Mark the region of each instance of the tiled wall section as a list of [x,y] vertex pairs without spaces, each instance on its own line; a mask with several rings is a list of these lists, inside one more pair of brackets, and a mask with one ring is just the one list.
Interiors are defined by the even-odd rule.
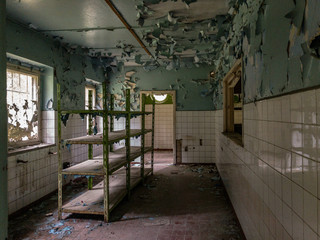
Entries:
[[41,127],[42,141],[45,143],[55,144],[56,128],[55,115],[55,111],[42,111]]
[[[126,118],[122,117],[118,119],[117,120],[114,116],[114,130],[124,130],[125,128],[125,119]],[[141,117],[135,117],[137,118],[132,118],[130,121],[130,128],[133,129],[141,129]],[[133,137],[135,138],[131,138],[130,144],[132,145],[130,146],[141,146],[141,142],[140,137]],[[117,149],[125,146],[125,140],[122,140],[118,143],[114,144],[114,149]],[[149,135],[148,133],[147,137]],[[147,143],[146,146],[148,146]]]
[[[173,130],[173,104],[159,104],[155,105],[155,131],[154,135],[155,143],[154,149],[173,149],[173,135],[174,137]],[[152,125],[152,121],[150,117],[147,117],[146,122],[146,127],[150,129]],[[152,105],[146,105],[146,111],[152,111]]]
[[[215,162],[215,154],[214,115],[215,112],[211,111],[176,111],[176,139],[182,139],[182,163],[211,163]],[[140,117],[131,119],[131,128],[139,128],[141,127],[140,123],[141,119]],[[115,130],[123,129],[125,125],[124,118],[120,118],[120,120],[115,122]],[[140,138],[136,139],[132,139],[130,143],[134,146],[140,146]],[[146,137],[146,146],[151,145],[151,132]],[[146,116],[146,122],[150,121],[151,115]],[[124,146],[124,142],[121,140],[121,146]],[[146,125],[147,128],[151,126]],[[119,144],[116,146],[119,147]]]
[[[56,153],[56,147],[48,147],[38,150],[33,150],[12,156],[8,156],[8,192],[9,214],[10,214],[35,201],[55,190],[57,187],[57,155],[51,153]],[[42,138],[45,143],[55,143],[55,115],[54,111],[44,111],[42,114]],[[17,163],[17,160],[22,160],[27,162],[25,163]]]
[[[65,127],[62,123],[62,139],[66,139],[84,136],[87,134],[86,123],[86,117],[83,121],[82,119],[78,114],[74,114],[69,116],[69,118]],[[62,150],[62,154],[63,162],[78,163],[88,159],[88,155],[87,151],[88,149],[88,145],[84,145],[72,144],[69,149],[65,146]],[[94,156],[101,155],[102,153],[102,145],[93,145],[93,152]],[[101,124],[100,123],[98,127],[98,131],[101,132],[102,130]]]
[[176,139],[182,139],[182,163],[215,163],[215,122],[214,116],[215,112],[211,111],[176,111]]
[[[38,150],[31,150],[27,152],[8,157],[8,186],[9,214],[10,214],[24,207],[57,189],[57,178],[58,160],[56,154],[50,154],[58,151],[56,145]],[[44,143],[56,143],[57,135],[57,129],[55,120],[57,116],[56,112],[52,111],[44,111],[42,114],[42,138]],[[81,136],[86,134],[86,125],[85,120],[82,120],[79,115],[71,115],[65,128],[62,124],[62,139],[64,139]],[[71,145],[70,150],[66,148],[62,149],[63,162],[77,163],[87,159],[87,145]],[[94,155],[102,154],[102,146],[94,146]],[[17,163],[18,158],[20,160],[27,161],[27,163]],[[97,129],[102,129],[100,125]],[[69,177],[66,181],[71,179]]]
[[319,167],[320,121],[320,90],[313,90],[304,92],[249,104],[244,106],[244,148],[239,146],[220,133],[222,129],[223,117],[222,111],[215,112],[217,164],[227,190],[248,240],[297,239],[320,240],[320,171]]

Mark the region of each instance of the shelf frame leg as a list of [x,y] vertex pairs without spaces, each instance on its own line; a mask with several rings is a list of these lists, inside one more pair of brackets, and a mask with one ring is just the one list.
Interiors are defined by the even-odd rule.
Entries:
[[126,89],[126,137],[125,141],[126,151],[126,159],[127,163],[126,168],[126,181],[127,195],[128,199],[130,199],[131,191],[130,192],[131,186],[130,187],[131,172],[131,168],[130,149],[130,145],[131,147],[130,140],[130,122],[131,118],[130,109],[130,89]]
[[104,221],[109,223],[110,219],[109,200],[109,146],[108,141],[109,137],[108,130],[108,111],[107,104],[106,87],[106,83],[103,83],[103,106],[104,110],[103,117],[103,162],[104,182]]
[[[112,115],[110,115],[110,122],[109,124],[110,128],[110,132],[113,132],[114,130],[114,116]],[[111,94],[110,99],[110,111],[114,111],[114,94]],[[110,152],[114,151],[113,150],[113,144],[111,144],[110,147]]]
[[[92,135],[93,134],[92,125],[92,114],[89,114],[88,121],[88,135]],[[93,91],[91,90],[88,91],[89,99],[88,97],[89,103],[89,110],[92,110],[93,108],[93,100],[92,102],[93,95]],[[93,146],[94,145],[90,144],[88,146],[88,159],[93,159]],[[93,186],[93,180],[92,176],[89,176],[88,179],[88,190],[92,190]]]
[[62,187],[63,185],[62,180],[63,182],[62,174],[62,170],[63,166],[61,152],[61,95],[60,84],[57,84],[57,107],[58,117],[57,121],[58,133],[58,142],[57,146],[58,154],[58,219],[61,220],[62,218]]
[[140,173],[141,177],[143,180],[144,182],[145,176],[144,171],[144,167],[145,161],[144,163],[145,157],[145,109],[146,95],[144,94],[142,94],[141,105],[141,109],[142,113],[141,118],[141,128],[142,132],[141,139],[141,158],[140,165],[141,170]]
[[154,138],[155,122],[155,99],[153,99],[152,106],[152,137],[150,138],[152,138],[151,142],[152,140],[152,144],[151,148],[152,146],[151,155],[151,175],[153,175],[154,171]]

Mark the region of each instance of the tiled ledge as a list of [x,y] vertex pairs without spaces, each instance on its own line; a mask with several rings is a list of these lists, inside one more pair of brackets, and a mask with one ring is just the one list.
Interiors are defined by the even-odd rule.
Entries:
[[45,148],[47,148],[55,146],[57,144],[45,143],[39,143],[41,144],[37,144],[32,146],[27,146],[18,148],[11,150],[8,151],[8,156],[12,156],[24,153],[29,151],[33,151]]

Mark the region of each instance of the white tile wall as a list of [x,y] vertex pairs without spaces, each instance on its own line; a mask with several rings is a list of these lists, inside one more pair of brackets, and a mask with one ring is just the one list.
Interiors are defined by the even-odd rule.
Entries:
[[[173,135],[174,137],[173,128],[173,120],[174,122],[173,115],[173,104],[159,104],[155,105],[155,131],[154,135],[155,145],[155,149],[173,149]],[[147,116],[146,121],[146,126],[147,128],[151,128],[152,124],[151,114],[150,116]],[[146,105],[146,111],[152,111],[152,105]],[[147,138],[147,142],[150,146],[151,144],[151,138]]]
[[45,143],[55,143],[56,132],[55,129],[56,129],[55,122],[55,111],[42,111],[41,127],[42,141]]
[[[8,192],[9,198],[9,214],[10,214],[24,207],[57,189],[57,183],[58,177],[57,173],[58,167],[58,160],[56,154],[49,154],[49,152],[53,153],[57,153],[57,146],[34,150],[8,157],[8,184],[9,188]],[[42,111],[42,134],[43,142],[48,143],[56,143],[57,139],[57,132],[56,123],[57,113],[53,111]],[[66,127],[62,126],[62,139],[64,139],[81,136],[86,134],[86,124],[85,120],[82,120],[78,114],[70,116]],[[86,145],[72,145],[69,150],[66,148],[62,149],[62,153],[63,161],[74,163],[80,162],[88,158]],[[102,146],[94,146],[94,155],[98,155],[102,153]],[[17,159],[28,161],[27,163],[17,163]],[[100,125],[97,129],[102,129]]]
[[[176,111],[176,139],[182,139],[182,163],[211,163],[215,162],[215,151],[214,118],[214,111]],[[163,135],[157,138],[157,132],[155,132],[155,148],[160,148],[161,144],[166,150],[172,148],[172,143],[165,145],[160,141],[161,137],[170,141],[171,135],[167,133],[167,136]],[[168,114],[173,110],[166,106],[163,110],[156,109],[155,117],[161,116],[163,122],[166,119],[158,111]],[[131,128],[141,128],[141,117],[131,119]],[[120,118],[119,121],[115,121],[115,130],[124,129],[125,123],[124,118]],[[146,128],[151,128],[151,115],[146,116]],[[136,146],[140,146],[140,138],[131,140],[131,145]],[[146,145],[151,146],[151,133],[146,135]],[[122,141],[114,147],[116,148],[124,145],[124,141]],[[145,110],[149,111],[152,109],[147,105]],[[202,141],[202,146],[200,146],[200,138]],[[168,122],[174,121],[169,118]],[[185,151],[187,146],[189,151]],[[163,105],[155,105],[158,106],[165,106]]]
[[[215,143],[214,126],[215,128],[214,119],[214,111],[176,111],[176,139],[182,139],[182,163],[211,163],[215,162]],[[200,141],[202,144],[201,146]]]
[[282,239],[320,239],[320,170],[319,166],[320,122],[320,90],[313,90],[279,97],[273,99],[260,101],[255,104],[248,104],[244,106],[244,147],[239,146],[222,134],[223,116],[222,110],[214,112],[215,124],[216,156],[217,165],[229,195],[248,240],[253,239],[275,240]]
[[[126,118],[122,117],[118,119],[117,120],[114,116],[114,130],[121,130],[125,129],[125,119]],[[141,116],[137,117],[130,120],[130,128],[133,129],[141,129]],[[133,137],[135,138],[131,138],[130,142],[131,146],[141,146],[141,141],[140,137]],[[125,140],[122,140],[118,143],[114,144],[114,149],[117,149],[125,146]],[[151,142],[150,140],[150,144],[146,143],[145,146],[151,146]],[[151,135],[152,134],[147,134],[147,136]]]
[[[36,150],[32,150],[8,157],[8,192],[9,214],[10,214],[24,207],[46,195],[54,191],[57,187],[57,170],[58,168],[57,155],[48,154],[57,152],[56,147],[48,147]],[[55,139],[55,115],[54,111],[44,111],[42,114],[42,131],[43,141],[46,143],[54,143]],[[20,160],[27,161],[27,163],[17,163],[18,158]]]
[[[72,114],[74,115],[70,115],[66,125],[65,127],[62,123],[62,140],[77,137],[84,136],[87,134],[86,123],[86,119],[85,117],[83,121],[81,118],[78,114]],[[63,162],[78,163],[88,159],[88,145],[81,145],[75,144],[70,146],[70,150],[66,147],[65,146],[62,150],[62,156]],[[102,145],[93,145],[93,155],[96,156],[102,154],[102,149],[103,151]],[[102,132],[102,122],[98,120],[98,132]],[[101,117],[96,117],[99,118]]]

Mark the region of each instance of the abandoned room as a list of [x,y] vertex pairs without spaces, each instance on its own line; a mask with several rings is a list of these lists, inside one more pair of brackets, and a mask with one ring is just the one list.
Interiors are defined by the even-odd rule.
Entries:
[[0,5],[0,240],[95,239],[130,240],[320,240],[320,0],[49,0],[1,0]]

